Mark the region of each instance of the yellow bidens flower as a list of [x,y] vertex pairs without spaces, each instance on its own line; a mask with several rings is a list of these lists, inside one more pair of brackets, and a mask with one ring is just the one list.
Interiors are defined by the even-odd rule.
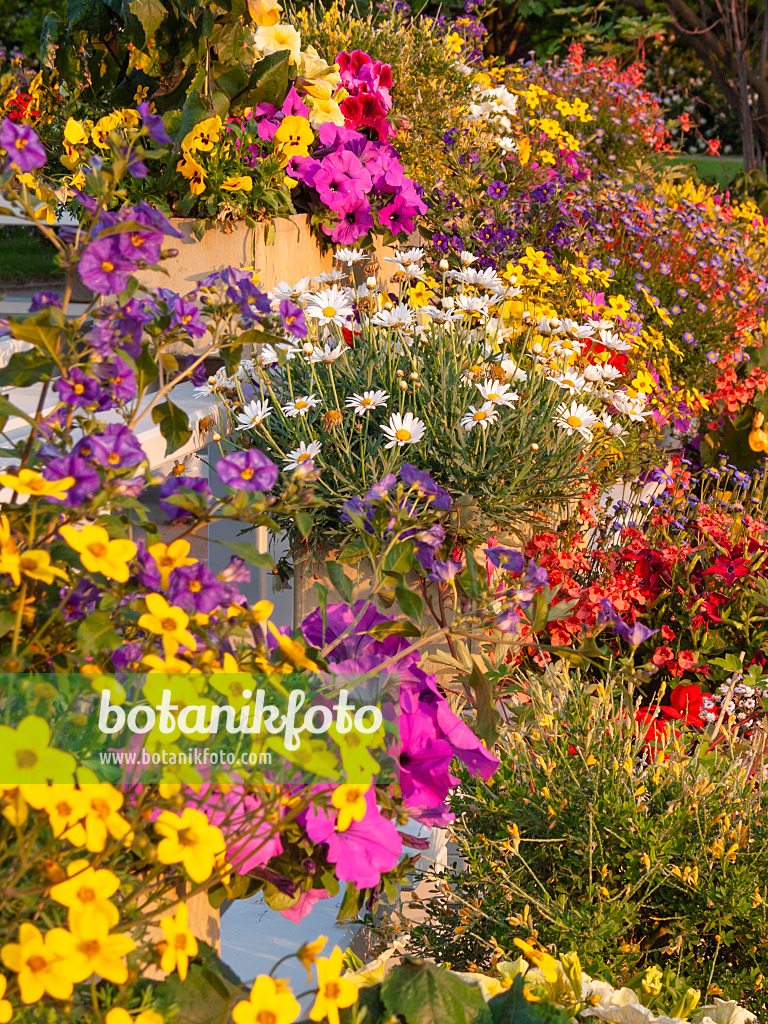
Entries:
[[96,974],[107,980],[119,985],[125,983],[128,978],[128,969],[123,958],[136,948],[133,940],[125,934],[110,934],[107,919],[97,914],[77,913],[70,916],[70,925],[72,945],[71,953],[66,957],[63,967],[74,982],[79,983]]
[[197,559],[189,557],[190,545],[188,541],[180,538],[168,545],[161,543],[152,544],[147,551],[155,561],[161,575],[161,581],[163,588],[168,586],[170,573],[176,568],[195,564]]
[[299,1016],[300,1006],[285,981],[262,975],[255,978],[248,1002],[244,1000],[236,1004],[232,1012],[232,1018],[235,1024],[291,1024]]
[[118,813],[123,805],[123,795],[107,782],[99,784],[89,784],[84,791],[89,802],[89,806],[85,820],[86,848],[89,852],[101,852],[106,847],[108,836],[126,843],[130,842],[133,834],[129,823]]
[[514,943],[522,952],[527,960],[542,971],[546,981],[553,985],[558,979],[557,961],[548,953],[544,950],[533,945],[519,938],[515,938]]
[[210,825],[204,813],[186,806],[181,815],[176,815],[169,811],[163,811],[154,824],[155,830],[163,837],[158,846],[158,860],[164,864],[172,864],[181,862],[186,872],[192,880],[199,883],[207,880],[213,872],[217,856],[225,852],[225,841],[219,828]]
[[339,1024],[339,1009],[349,1007],[357,1001],[359,992],[354,982],[341,976],[343,964],[341,950],[336,946],[329,958],[321,958],[316,961],[318,977],[318,993],[309,1014],[310,1020],[321,1021],[327,1018],[329,1024]]
[[181,981],[186,980],[189,959],[197,955],[198,945],[193,933],[188,929],[188,907],[184,904],[180,904],[174,917],[166,917],[161,920],[160,926],[167,940],[158,947],[161,952],[161,969],[168,974],[177,969]]
[[320,936],[315,940],[308,943],[304,943],[297,952],[297,957],[306,969],[308,976],[308,980],[311,980],[311,965],[316,962],[318,954],[321,952],[328,940],[326,936]]
[[0,1024],[7,1024],[13,1015],[13,1006],[9,1001],[3,998],[5,994],[7,985],[7,980],[4,975],[0,975]]
[[370,787],[361,785],[341,784],[334,790],[331,801],[333,806],[337,808],[339,812],[337,818],[336,827],[339,832],[346,831],[351,825],[353,821],[358,822],[364,818],[367,810],[366,797]]
[[36,497],[49,497],[62,500],[75,482],[74,477],[67,477],[56,480],[48,480],[34,470],[21,468],[17,476],[10,474],[0,474],[0,484],[9,487],[19,495],[30,495]]
[[89,525],[78,530],[66,524],[60,528],[59,533],[69,546],[79,553],[84,568],[91,572],[97,572],[118,582],[127,582],[129,575],[128,563],[135,557],[137,549],[135,542],[123,539],[111,539],[103,527]]
[[0,777],[6,785],[26,785],[45,784],[49,779],[64,780],[73,776],[76,765],[72,755],[49,747],[50,727],[44,719],[38,716],[26,716],[16,728],[0,725]]
[[105,1015],[105,1024],[165,1024],[165,1019],[158,1011],[150,1009],[144,1010],[134,1019],[126,1009],[122,1007],[114,1007]]
[[29,922],[23,922],[19,928],[19,942],[6,944],[0,951],[0,958],[5,966],[17,974],[22,1002],[29,1004],[37,1002],[46,994],[58,999],[69,999],[73,990],[73,980],[62,967],[63,958],[71,949],[69,932],[61,928],[53,928],[43,936],[37,927]]
[[181,645],[193,651],[196,645],[195,638],[186,628],[189,623],[189,615],[180,608],[169,605],[167,601],[161,594],[148,594],[145,599],[147,612],[141,616],[138,623],[140,627],[161,636],[165,657],[173,657]]
[[94,869],[86,859],[79,859],[67,865],[67,880],[53,885],[50,890],[50,897],[76,914],[81,913],[95,914],[104,917],[109,929],[119,922],[119,912],[110,899],[119,889],[120,880],[114,873],[106,869]]
[[53,583],[55,578],[67,580],[67,573],[63,570],[51,565],[50,554],[45,551],[33,549],[20,553],[4,552],[0,553],[0,571],[9,574],[17,587],[21,584],[21,575],[49,584]]

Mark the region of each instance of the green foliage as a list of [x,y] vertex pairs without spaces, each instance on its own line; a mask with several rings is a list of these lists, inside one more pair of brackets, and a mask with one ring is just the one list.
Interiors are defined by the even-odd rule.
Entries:
[[585,971],[625,979],[651,966],[671,970],[703,993],[723,991],[757,1010],[765,1007],[760,978],[768,972],[764,863],[768,848],[768,785],[748,770],[749,763],[709,749],[683,734],[667,743],[651,727],[634,723],[633,676],[619,673],[603,685],[586,687],[577,671],[570,675],[562,663],[543,681],[531,675],[524,682],[531,703],[519,708],[506,738],[501,766],[489,784],[464,780],[455,800],[457,822],[453,829],[466,867],[451,874],[449,890],[429,905],[434,917],[416,930],[413,944],[454,965],[489,963],[495,949],[510,950],[516,936],[528,935],[562,949],[578,949]]

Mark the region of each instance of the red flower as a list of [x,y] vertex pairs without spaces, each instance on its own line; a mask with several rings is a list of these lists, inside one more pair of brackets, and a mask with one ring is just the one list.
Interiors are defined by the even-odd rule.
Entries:
[[672,651],[668,646],[664,645],[657,647],[651,659],[652,663],[658,667],[662,667],[674,659],[674,655]]
[[727,585],[750,574],[751,568],[750,563],[746,560],[742,558],[735,558],[725,555],[721,555],[716,559],[715,564],[705,571],[704,575],[713,575],[725,580]]
[[669,705],[663,705],[660,709],[665,718],[673,720],[683,720],[684,724],[692,726],[701,727],[705,724],[701,717],[701,712],[705,695],[696,684],[676,686],[670,695]]
[[663,639],[667,640],[671,640],[675,639],[676,634],[671,628],[666,625],[662,625],[661,630],[661,634]]

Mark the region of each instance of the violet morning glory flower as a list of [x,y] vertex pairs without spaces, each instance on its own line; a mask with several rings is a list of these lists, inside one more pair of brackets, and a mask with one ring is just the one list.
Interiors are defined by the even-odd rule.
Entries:
[[380,500],[386,497],[390,491],[397,483],[397,479],[392,473],[387,473],[382,479],[373,485],[365,495],[362,501],[373,501]]
[[371,888],[379,883],[381,874],[392,870],[398,862],[402,849],[402,840],[393,822],[382,815],[378,808],[373,791],[369,790],[365,798],[367,810],[364,818],[360,822],[353,821],[345,831],[337,831],[336,824],[338,813],[335,809],[327,809],[316,806],[311,807],[307,815],[306,824],[307,833],[314,842],[326,843],[328,847],[327,859],[336,866],[336,875],[340,880],[353,882],[358,889]]
[[308,329],[305,315],[302,308],[288,299],[285,299],[280,302],[279,310],[284,329],[297,338],[302,339],[306,337]]
[[47,158],[46,151],[39,138],[32,128],[24,124],[15,123],[9,119],[5,119],[0,126],[0,146],[5,150],[9,163],[22,173],[30,171],[44,166]]
[[65,404],[75,407],[86,407],[98,404],[103,396],[103,389],[100,381],[88,375],[76,367],[69,370],[67,376],[59,378],[54,385],[54,389],[58,392],[60,400]]
[[400,480],[408,487],[416,487],[420,497],[428,496],[432,497],[431,507],[443,511],[449,511],[451,507],[451,499],[449,493],[432,479],[428,472],[419,470],[411,464],[406,462],[400,468]]
[[264,453],[257,449],[250,449],[246,451],[237,451],[220,459],[216,466],[219,477],[225,485],[238,490],[261,491],[270,491],[278,479],[279,469]]
[[525,564],[524,556],[520,551],[501,546],[496,546],[483,549],[488,560],[491,564],[497,568],[504,569],[515,573],[519,573],[523,571]]
[[93,291],[104,295],[113,294],[123,291],[127,286],[130,275],[135,266],[121,254],[118,235],[101,239],[97,238],[87,246],[78,263],[78,271],[84,284]]
[[323,225],[323,230],[328,233],[333,241],[345,245],[351,244],[365,235],[374,226],[374,220],[368,200],[364,197],[357,200],[353,200],[337,211],[340,221],[330,229]]
[[209,614],[224,605],[229,591],[201,561],[193,565],[177,567],[171,571],[169,578],[168,595],[170,603],[183,609],[191,614],[196,613]]
[[61,307],[61,296],[57,293],[42,291],[34,294],[30,303],[29,311],[32,313],[44,310],[52,306]]
[[150,138],[156,143],[160,145],[172,145],[173,141],[168,134],[163,121],[159,115],[150,112],[149,103],[145,102],[139,104],[137,109]]
[[55,480],[71,477],[75,478],[75,483],[60,500],[51,496],[48,500],[60,503],[70,507],[75,507],[93,496],[101,486],[101,481],[99,475],[93,467],[76,453],[72,452],[52,459],[47,463],[43,471],[43,476],[49,480]]
[[162,500],[175,496],[185,489],[190,490],[207,498],[211,493],[208,481],[201,477],[181,476],[170,476],[162,483],[160,491],[160,506],[170,520],[182,518],[188,515],[187,510],[175,504]]
[[462,563],[451,560],[445,560],[433,559],[432,570],[429,574],[429,579],[434,582],[442,582],[449,583],[453,581],[458,573],[462,571]]

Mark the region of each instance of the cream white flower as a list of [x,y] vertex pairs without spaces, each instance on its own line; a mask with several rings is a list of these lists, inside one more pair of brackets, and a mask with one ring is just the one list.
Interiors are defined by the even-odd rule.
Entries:
[[284,347],[280,346],[267,344],[256,355],[255,362],[262,367],[268,367],[278,364],[283,360],[289,360],[294,358],[298,353],[298,349],[292,346],[288,345]]
[[267,400],[261,401],[253,400],[245,405],[241,413],[237,415],[238,430],[248,429],[258,425],[268,418],[272,411],[269,401]]
[[312,278],[313,285],[332,284],[344,281],[347,275],[341,270],[336,268],[330,271],[326,271]]
[[485,430],[491,424],[495,422],[498,417],[498,411],[497,407],[493,401],[487,401],[480,408],[470,405],[469,410],[465,413],[460,422],[467,432],[472,430],[474,426],[479,425]]
[[465,314],[476,314],[487,317],[489,314],[489,304],[487,299],[479,297],[474,297],[462,294],[456,299],[455,308]]
[[603,379],[605,382],[609,383],[621,377],[622,373],[615,367],[609,364],[602,364],[600,367]]
[[367,253],[363,250],[355,248],[339,248],[334,253],[334,258],[339,262],[348,266],[352,266],[353,264],[367,259]]
[[619,413],[628,416],[631,422],[642,422],[647,418],[652,415],[650,411],[645,411],[645,398],[641,396],[633,397],[622,391],[617,391],[611,397],[610,402]]
[[563,428],[569,436],[578,433],[587,440],[592,440],[592,430],[598,421],[598,417],[586,405],[573,401],[569,408],[566,403],[561,403],[555,411],[555,424]]
[[595,330],[593,326],[589,323],[583,326],[568,318],[561,319],[561,329],[564,333],[569,334],[578,339],[586,339],[594,336]]
[[304,277],[291,286],[287,282],[281,281],[278,285],[273,288],[269,294],[273,304],[278,305],[281,301],[286,300],[296,301],[301,299],[310,289],[310,277]]
[[350,295],[348,290],[332,286],[313,295],[308,299],[305,310],[306,315],[318,320],[322,324],[334,323],[343,326],[353,312],[353,308]]
[[419,312],[428,315],[433,322],[440,324],[446,324],[455,322],[462,319],[462,314],[454,312],[450,309],[426,306],[421,308]]
[[492,268],[480,269],[475,269],[471,267],[467,267],[459,271],[451,272],[445,276],[451,276],[458,282],[467,286],[472,286],[491,290],[505,288],[501,279]]
[[286,470],[294,469],[305,462],[314,460],[320,452],[322,447],[321,442],[317,441],[313,441],[308,445],[303,442],[300,443],[299,447],[286,453],[284,464]]
[[599,340],[604,346],[618,352],[624,352],[628,351],[633,347],[630,343],[616,335],[609,329],[601,329],[599,332]]
[[499,364],[504,372],[505,376],[508,381],[527,381],[527,373],[522,369],[511,359],[504,359]]
[[334,345],[327,342],[323,347],[316,346],[313,351],[310,357],[310,362],[320,362],[327,365],[330,365],[343,355],[346,347],[342,341]]
[[470,266],[477,261],[478,257],[468,251],[465,250],[460,253],[460,260],[463,266]]
[[517,151],[517,144],[514,138],[508,137],[502,137],[496,139],[497,144],[504,154],[508,154]]
[[589,389],[589,383],[576,370],[566,370],[559,374],[554,374],[547,376],[548,380],[552,381],[565,390],[570,390],[578,393]]
[[487,404],[489,402],[495,405],[504,406],[512,406],[519,400],[519,396],[518,392],[509,390],[511,385],[507,383],[501,384],[494,381],[480,382],[476,385]]
[[394,329],[407,329],[412,326],[416,318],[414,311],[401,302],[400,304],[378,312],[372,316],[371,321],[374,325]]
[[225,389],[236,387],[236,379],[228,377],[224,367],[220,367],[214,375],[210,376],[205,384],[196,388],[194,392],[194,397],[201,398],[217,393]]
[[301,58],[301,40],[299,32],[289,24],[277,24],[270,26],[259,26],[255,36],[255,47],[265,55],[285,50],[289,51],[289,64],[298,65]]
[[282,408],[283,413],[289,417],[305,416],[308,412],[319,404],[319,400],[315,397],[311,395],[309,396],[300,396],[287,403]]
[[392,414],[387,425],[382,425],[381,429],[389,440],[384,448],[390,449],[396,445],[402,447],[407,444],[418,443],[424,436],[426,429],[424,422],[416,418],[411,412],[407,412],[402,416],[396,413]]
[[354,394],[346,399],[346,406],[353,409],[356,415],[362,416],[372,409],[385,405],[389,396],[387,392],[383,390],[370,390],[365,391],[361,394]]
[[393,257],[384,257],[385,261],[396,263],[403,271],[409,271],[413,269],[420,263],[424,256],[425,252],[424,248],[414,247],[398,253]]

